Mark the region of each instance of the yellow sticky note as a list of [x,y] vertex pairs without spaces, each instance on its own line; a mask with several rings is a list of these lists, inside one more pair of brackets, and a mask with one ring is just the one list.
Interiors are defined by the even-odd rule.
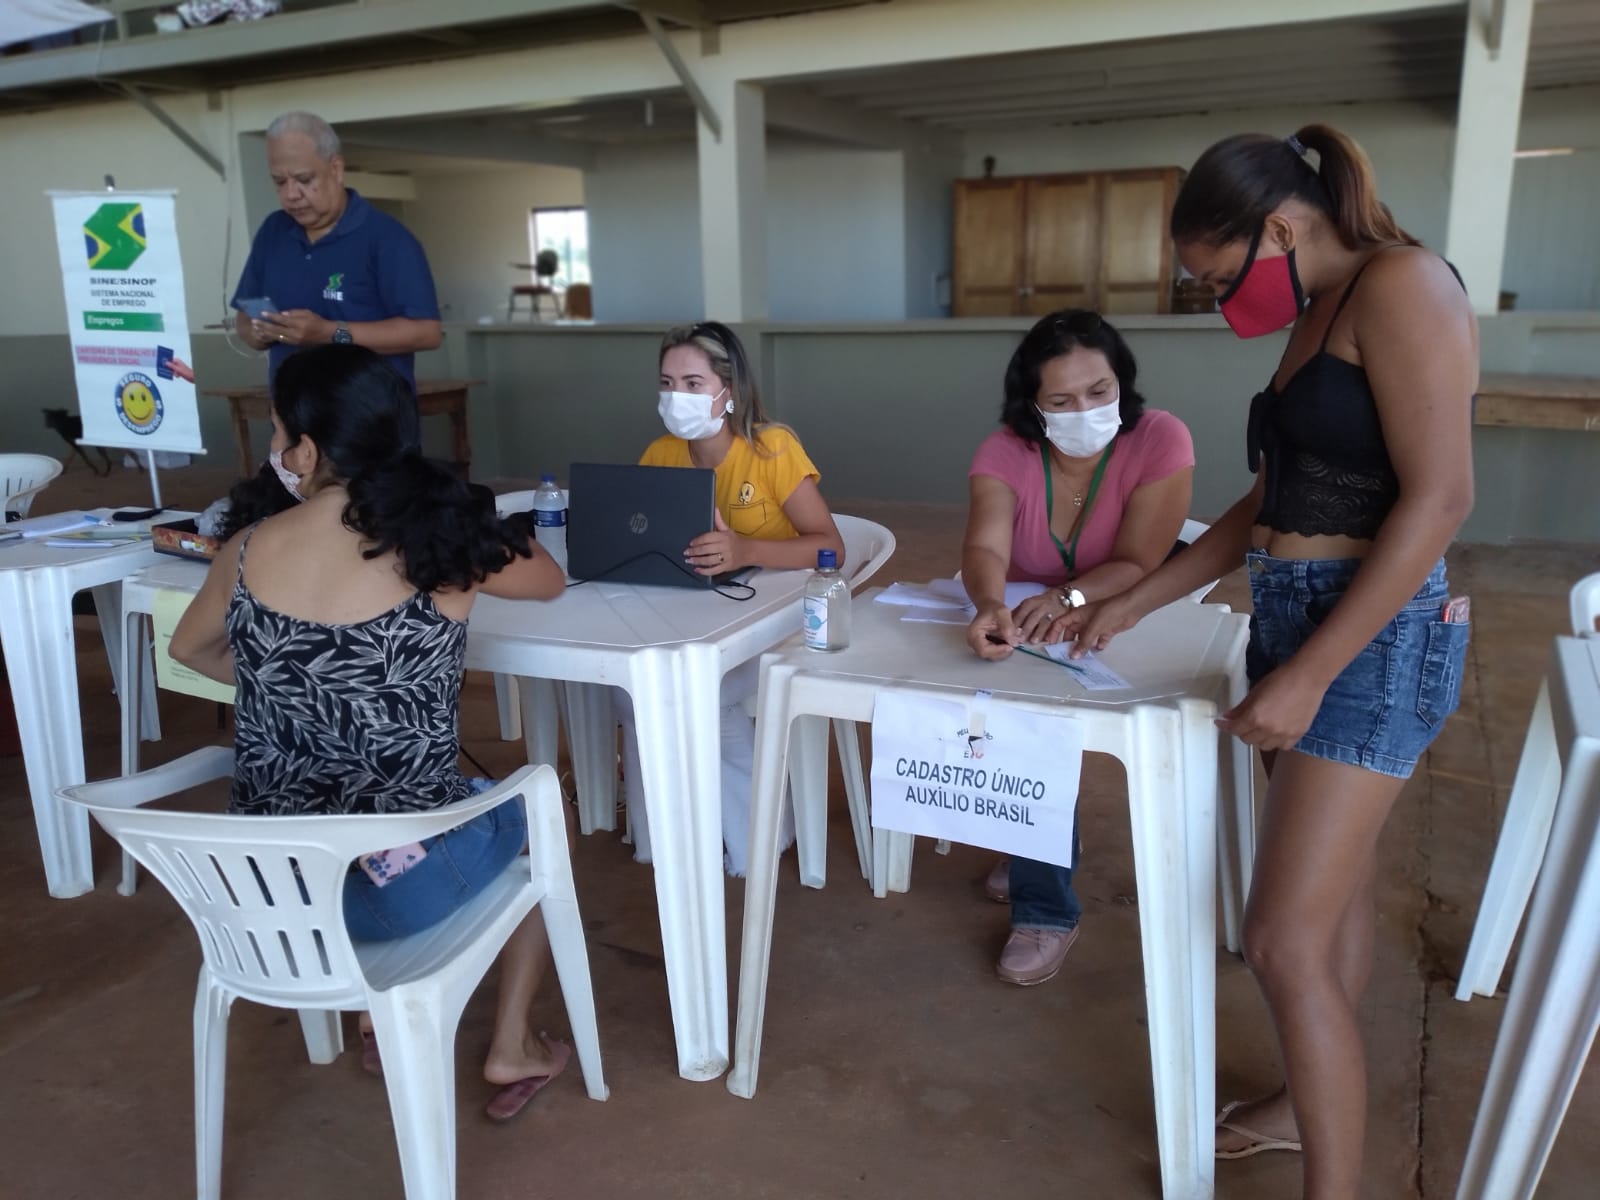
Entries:
[[194,598],[192,593],[174,590],[157,591],[152,614],[157,683],[161,688],[230,704],[235,701],[235,689],[201,674],[175,661],[170,655],[170,642],[180,619]]

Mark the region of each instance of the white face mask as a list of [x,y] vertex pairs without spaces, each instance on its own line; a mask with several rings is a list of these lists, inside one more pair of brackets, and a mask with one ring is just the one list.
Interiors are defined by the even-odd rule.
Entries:
[[1120,396],[1110,402],[1084,411],[1045,412],[1036,408],[1043,423],[1048,440],[1064,455],[1075,458],[1087,458],[1099,453],[1116,437],[1121,425]]
[[282,451],[272,450],[269,455],[269,463],[281,484],[285,489],[296,501],[304,502],[305,497],[300,490],[299,485],[302,477],[288,470],[282,463]]
[[[702,393],[663,391],[659,393],[658,412],[666,428],[672,435],[690,441],[702,440],[716,435],[723,428],[724,416],[711,414],[717,400],[727,392],[726,388],[710,398]],[[722,407],[722,412],[731,414],[735,408],[730,397]]]

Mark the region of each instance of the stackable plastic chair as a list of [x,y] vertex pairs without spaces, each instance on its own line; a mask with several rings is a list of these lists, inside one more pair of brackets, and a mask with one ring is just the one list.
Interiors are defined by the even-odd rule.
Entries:
[[[522,688],[514,677],[495,673],[493,677],[502,741],[513,741],[527,734],[529,761],[555,763],[559,731],[557,684],[552,681],[527,681],[528,687]],[[535,495],[533,488],[503,494],[496,497],[496,512],[502,517],[531,510]]]
[[[313,1062],[330,1063],[341,1051],[340,1010],[367,1009],[383,1052],[384,1074],[408,1200],[451,1200],[456,1194],[454,1035],[465,1003],[512,932],[537,905],[542,911],[588,1095],[606,1099],[589,967],[567,850],[559,789],[553,767],[523,768],[489,791],[466,801],[429,811],[379,815],[268,817],[152,810],[142,806],[230,776],[233,751],[212,746],[137,775],[62,789],[61,799],[86,807],[106,830],[169,889],[196,928],[202,951],[194,1018],[197,1189],[201,1200],[220,1197],[228,1014],[235,998],[298,1011]],[[446,831],[520,794],[527,808],[530,849],[470,903],[433,929],[393,942],[352,944],[344,925],[341,896],[350,862],[377,847],[405,845]]]
[[1541,1177],[1600,1030],[1600,768],[1600,691],[1595,674],[1600,661],[1600,638],[1555,638],[1548,681],[1555,753],[1561,764],[1560,790],[1528,912],[1522,948],[1499,1029],[1455,1195],[1456,1200],[1531,1200],[1554,1191],[1538,1189]]
[[[1487,882],[1456,992],[1457,1000],[1468,1001],[1476,994],[1493,995],[1498,986],[1545,855],[1563,777],[1552,718],[1548,679],[1541,679]],[[1580,637],[1600,637],[1594,624],[1600,616],[1600,577],[1599,573],[1581,579],[1570,591],[1569,606],[1573,635]]]
[[1590,637],[1600,634],[1597,624],[1600,619],[1600,572],[1581,579],[1572,589],[1569,603],[1572,624],[1575,636]]
[[[801,718],[794,724],[790,774],[798,786],[792,789],[794,796],[820,795],[823,805],[815,807],[801,803],[795,814],[800,875],[808,886],[822,887],[826,873],[827,776],[826,721],[820,718]],[[861,751],[859,726],[854,721],[832,721],[832,728],[839,756],[862,876],[870,879],[873,856],[873,837]],[[858,591],[892,557],[897,545],[894,534],[885,526],[860,517],[836,514],[834,520],[845,546],[845,571],[852,593]],[[808,772],[821,772],[822,785],[814,790],[799,785]]]
[[[1192,519],[1186,519],[1179,536],[1181,541],[1187,544],[1192,544],[1211,529],[1209,524]],[[1205,598],[1217,585],[1220,580],[1213,580],[1190,593],[1190,598],[1201,603]]]
[[[610,688],[600,685],[508,676],[497,672],[493,675],[502,740],[524,739],[528,763],[557,763],[560,726],[566,727],[576,789],[580,832],[584,834],[615,827],[617,762]],[[531,509],[536,492],[530,489],[503,494],[496,498],[497,512],[502,516]],[[601,732],[608,724],[614,735],[608,738]]]
[[21,517],[27,517],[34,497],[63,472],[63,463],[49,456],[25,453],[0,454],[0,521],[4,520],[4,513],[14,513]]

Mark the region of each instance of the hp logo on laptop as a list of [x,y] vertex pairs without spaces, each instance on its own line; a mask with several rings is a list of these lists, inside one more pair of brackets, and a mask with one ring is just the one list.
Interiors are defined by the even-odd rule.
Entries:
[[642,512],[636,512],[629,519],[628,525],[631,532],[636,535],[642,535],[647,531],[649,522],[647,516]]

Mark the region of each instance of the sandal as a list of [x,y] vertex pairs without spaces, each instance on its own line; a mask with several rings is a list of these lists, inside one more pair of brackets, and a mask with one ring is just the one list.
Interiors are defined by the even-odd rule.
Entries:
[[1219,1160],[1239,1160],[1270,1151],[1302,1151],[1302,1145],[1300,1141],[1274,1138],[1242,1125],[1227,1120],[1233,1112],[1244,1105],[1245,1101],[1229,1102],[1216,1117],[1216,1129],[1233,1133],[1245,1139],[1245,1145],[1233,1150],[1215,1149],[1215,1158]]
[[498,1124],[504,1124],[518,1116],[538,1092],[562,1073],[570,1060],[572,1047],[541,1032],[540,1039],[548,1049],[553,1061],[549,1074],[528,1077],[500,1088],[485,1110],[486,1118]]

